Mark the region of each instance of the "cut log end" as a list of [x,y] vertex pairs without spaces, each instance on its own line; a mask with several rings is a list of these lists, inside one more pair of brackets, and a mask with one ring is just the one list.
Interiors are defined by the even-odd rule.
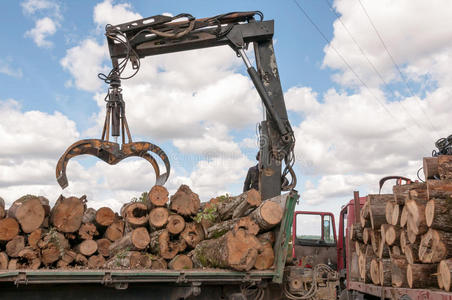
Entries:
[[103,207],[99,209],[98,209],[96,213],[95,220],[98,225],[104,227],[106,227],[112,224],[115,220],[115,214],[112,209],[111,209],[107,207]]
[[167,224],[169,216],[169,214],[168,210],[164,207],[157,207],[153,209],[152,209],[149,214],[149,224],[152,228],[159,229],[163,227]]
[[157,185],[153,187],[152,187],[149,193],[148,192],[149,202],[151,203],[155,206],[164,206],[168,201],[168,194],[169,196],[168,190],[163,186]]
[[175,256],[168,264],[169,269],[177,270],[181,270],[192,269],[193,267],[193,263],[191,258],[186,255],[182,254],[178,254],[180,255]]
[[0,222],[0,241],[9,241],[19,234],[19,225],[15,219],[7,217],[8,218],[1,219]]
[[183,231],[185,227],[185,221],[182,216],[175,214],[171,214],[168,218],[168,222],[166,227],[168,231],[172,234],[176,235]]

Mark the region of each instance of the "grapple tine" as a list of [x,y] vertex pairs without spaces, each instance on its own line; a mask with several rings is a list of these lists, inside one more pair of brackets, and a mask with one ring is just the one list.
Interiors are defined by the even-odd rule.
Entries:
[[[169,159],[162,149],[152,143],[144,142],[138,142],[123,144],[121,150],[119,144],[103,140],[93,139],[89,139],[76,142],[69,147],[60,158],[57,164],[56,171],[56,177],[59,184],[63,189],[68,186],[68,182],[66,174],[66,167],[69,160],[73,157],[86,154],[98,157],[99,158],[109,164],[114,165],[128,157],[136,156],[141,157],[150,162],[154,169],[156,176],[156,185],[163,185],[168,178],[170,171]],[[160,171],[157,161],[147,152],[150,151],[158,155],[163,161],[166,168],[166,173],[160,175]]]

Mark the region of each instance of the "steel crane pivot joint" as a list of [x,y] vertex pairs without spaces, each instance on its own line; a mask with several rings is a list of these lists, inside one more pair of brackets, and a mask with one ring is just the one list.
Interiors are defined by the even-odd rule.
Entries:
[[[259,162],[260,176],[260,191],[264,199],[279,195],[281,191],[293,189],[296,184],[296,177],[293,168],[295,158],[294,153],[295,137],[289,122],[285,105],[273,47],[274,20],[264,21],[262,12],[257,11],[248,12],[232,12],[208,18],[197,19],[189,14],[181,14],[173,17],[161,15],[154,16],[122,24],[106,26],[106,34],[113,69],[107,74],[99,74],[99,78],[105,81],[109,86],[106,102],[106,116],[101,139],[90,139],[77,142],[70,146],[58,161],[56,172],[57,180],[64,189],[68,184],[65,172],[68,160],[75,156],[85,154],[93,155],[110,164],[115,164],[125,158],[132,156],[142,157],[150,162],[156,173],[156,184],[164,185],[170,173],[170,165],[167,155],[157,146],[147,142],[132,142],[125,112],[125,103],[122,96],[121,80],[132,78],[140,69],[140,59],[148,56],[225,45],[229,45],[244,62],[249,75],[265,107],[267,118],[260,123],[260,148],[261,158]],[[256,60],[257,70],[250,62],[245,51],[250,43],[253,43]],[[160,174],[159,166],[151,153],[155,154],[162,159],[166,169],[166,173]],[[126,78],[121,75],[130,61],[134,73]],[[122,145],[109,141],[110,133],[115,139],[122,137]],[[282,161],[286,167],[282,171]],[[290,173],[290,180],[285,177]],[[128,139],[127,144],[125,140],[126,134]],[[259,20],[254,19],[257,14]]]

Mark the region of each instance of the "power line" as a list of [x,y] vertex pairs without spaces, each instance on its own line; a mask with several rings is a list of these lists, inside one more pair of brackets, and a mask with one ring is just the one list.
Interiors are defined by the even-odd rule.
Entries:
[[[330,0],[324,0],[327,4],[328,5],[330,10],[334,13],[340,22],[347,33],[365,58],[368,63],[386,87],[386,88],[390,89],[393,94],[395,94],[395,92],[389,85],[383,77],[376,67],[371,61],[365,52],[357,41],[351,33],[347,26],[345,24],[342,20],[342,18],[334,9],[329,1]],[[418,121],[409,111],[401,101],[397,101],[403,109],[414,122],[420,129],[424,129]]]
[[[414,138],[416,137],[413,135],[404,124],[400,122],[386,106],[372,91],[369,87],[360,77],[353,69],[349,63],[345,59],[341,53],[331,44],[329,40],[326,36],[317,25],[311,18],[308,13],[304,10],[297,0],[293,0],[296,5],[318,32],[327,43],[341,59],[343,62],[349,69],[359,81],[369,92],[378,103],[385,109],[388,114],[404,128],[407,132],[409,134]],[[429,151],[422,143],[422,147],[428,152]]]
[[[386,52],[390,58],[392,63],[395,67],[400,75],[406,86],[409,92],[411,97],[417,99],[411,89],[405,76],[402,72],[386,45],[383,39],[369,15],[361,0],[358,0],[359,3],[362,9],[366,15],[369,21],[378,37]],[[431,126],[433,130],[437,132],[437,130],[434,126],[429,116],[422,107],[422,105],[419,105],[419,107],[427,119]]]

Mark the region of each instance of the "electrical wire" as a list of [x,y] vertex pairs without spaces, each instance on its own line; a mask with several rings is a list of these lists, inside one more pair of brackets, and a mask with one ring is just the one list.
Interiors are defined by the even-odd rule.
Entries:
[[[403,123],[398,119],[394,115],[386,106],[372,91],[369,87],[354,70],[344,57],[330,41],[309,15],[302,7],[297,0],[293,0],[296,5],[299,9],[305,16],[308,20],[315,28],[322,37],[336,54],[340,57],[343,62],[347,67],[363,86],[367,89],[370,94],[381,106],[387,113],[390,116],[397,122],[398,122],[405,131],[414,139],[417,137],[413,135]],[[424,150],[429,151],[424,144],[420,144]]]
[[[347,26],[345,24],[342,20],[342,17],[338,14],[329,1],[330,0],[324,0],[327,4],[329,8],[336,16],[339,21],[361,53],[365,58],[367,62],[382,82],[384,86],[390,90],[394,95],[396,93],[395,92],[389,85],[383,77],[376,67],[371,61],[365,52],[357,41],[351,33]],[[420,129],[424,129],[424,127],[420,125],[418,121],[409,111],[401,101],[397,101],[402,108]]]
[[[376,27],[369,14],[367,10],[364,6],[361,0],[358,0],[359,3],[361,7],[368,19],[378,37],[386,52],[390,58],[392,63],[400,75],[406,86],[411,96],[419,101],[420,101],[414,94],[411,89],[406,78],[399,67],[394,58],[390,52],[383,39]],[[438,133],[429,116],[426,112],[422,107],[422,105],[419,105],[420,110],[421,110],[430,124],[432,129],[436,132]]]

